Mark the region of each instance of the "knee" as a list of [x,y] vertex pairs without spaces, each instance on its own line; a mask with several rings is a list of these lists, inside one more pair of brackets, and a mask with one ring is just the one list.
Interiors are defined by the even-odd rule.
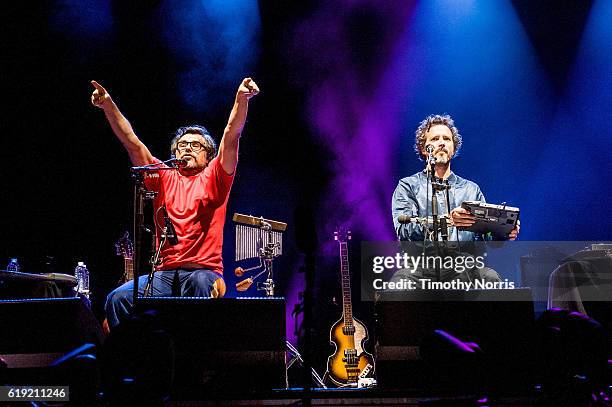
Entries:
[[202,270],[198,270],[191,273],[188,280],[191,285],[198,288],[206,289],[212,286],[214,279],[212,275],[213,273],[209,271]]
[[109,307],[113,307],[121,303],[127,303],[131,302],[131,297],[132,299],[133,294],[131,290],[123,290],[119,287],[111,292],[107,297],[106,302],[105,309],[109,310]]
[[494,270],[490,268],[486,267],[485,267],[480,270],[480,278],[486,282],[498,282],[502,281],[502,280],[498,273]]
[[419,278],[419,276],[414,270],[406,269],[401,269],[399,270],[393,274],[389,281],[394,282],[399,282],[403,280],[413,281],[414,282],[418,282]]
[[214,282],[213,285],[211,292],[211,297],[215,298],[219,298],[224,297],[226,290],[226,286],[223,278],[219,276]]
[[222,276],[214,272],[207,270],[193,271],[188,280],[190,286],[189,291],[193,291],[197,296],[201,296],[220,297],[224,296],[226,289]]

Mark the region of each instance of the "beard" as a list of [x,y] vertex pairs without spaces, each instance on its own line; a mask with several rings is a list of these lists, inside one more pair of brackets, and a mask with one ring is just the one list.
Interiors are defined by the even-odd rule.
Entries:
[[450,162],[450,158],[447,152],[440,152],[435,155],[436,160],[436,164],[447,164]]
[[199,162],[193,155],[187,154],[179,157],[184,160],[186,164],[180,168],[180,172],[184,175],[195,175],[201,171],[207,166],[207,162],[203,163]]

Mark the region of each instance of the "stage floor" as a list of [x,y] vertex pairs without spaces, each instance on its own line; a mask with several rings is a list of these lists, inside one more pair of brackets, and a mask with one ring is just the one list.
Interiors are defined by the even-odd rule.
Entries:
[[300,406],[305,405],[326,406],[431,406],[498,406],[527,407],[536,405],[537,394],[525,395],[502,396],[493,398],[482,395],[428,394],[422,391],[394,391],[375,389],[314,389],[308,393],[300,388],[294,388],[275,391],[269,393],[240,397],[233,397],[229,395],[208,400],[175,400],[167,402],[167,406],[183,407],[194,406],[249,406],[253,405],[266,406]]

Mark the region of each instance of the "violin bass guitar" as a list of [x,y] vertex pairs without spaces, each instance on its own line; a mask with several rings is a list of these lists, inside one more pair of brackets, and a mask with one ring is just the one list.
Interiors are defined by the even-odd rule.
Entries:
[[330,328],[330,341],[336,348],[334,353],[328,359],[325,377],[335,385],[341,387],[358,387],[360,379],[373,379],[375,371],[375,364],[373,356],[364,350],[364,344],[368,338],[368,331],[364,324],[357,319],[353,317],[352,310],[349,266],[348,257],[348,240],[350,240],[350,231],[338,230],[335,234],[335,240],[339,242],[343,304],[343,316]]

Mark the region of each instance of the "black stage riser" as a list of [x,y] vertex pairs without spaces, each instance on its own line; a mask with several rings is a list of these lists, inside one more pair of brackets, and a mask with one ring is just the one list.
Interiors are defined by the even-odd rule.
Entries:
[[247,392],[286,387],[285,352],[285,299],[251,298],[228,299],[184,298],[149,298],[138,301],[136,315],[143,315],[152,321],[157,331],[167,333],[172,344],[174,355],[174,368],[173,393],[183,396],[216,393],[224,393],[230,390]]
[[[497,386],[512,388],[526,387],[533,383],[535,336],[535,327],[533,303],[528,289],[514,290],[487,290],[486,297],[487,301],[474,301],[475,297],[483,299],[483,293],[475,292],[457,293],[443,301],[421,301],[416,293],[414,301],[398,301],[397,297],[389,297],[376,303],[377,324],[376,329],[377,373],[379,387],[391,389],[447,388],[468,383],[478,387],[493,383]],[[438,359],[445,349],[431,348],[432,343],[438,347],[432,334],[433,330],[442,330],[465,342],[476,342],[483,351],[481,355],[475,355],[447,352],[443,360],[428,360],[428,355]]]
[[91,311],[80,298],[57,298],[55,299],[11,300],[0,301],[0,319],[3,328],[0,337],[0,356],[8,363],[9,367],[32,367],[48,365],[53,359],[86,343],[97,345],[102,343],[102,334],[100,325]]

